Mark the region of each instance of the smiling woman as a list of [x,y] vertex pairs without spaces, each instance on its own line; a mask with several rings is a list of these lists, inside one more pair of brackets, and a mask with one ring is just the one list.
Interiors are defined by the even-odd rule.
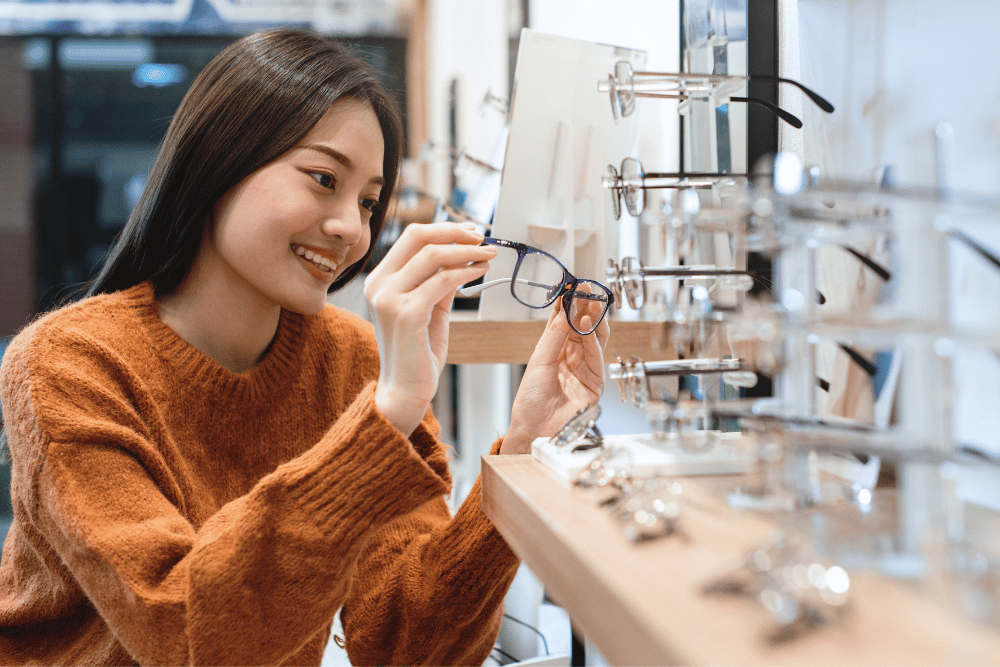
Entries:
[[[361,262],[370,251],[372,218],[380,214],[379,201],[385,181],[383,170],[384,142],[377,116],[368,102],[350,98],[337,100],[297,145],[234,185],[214,206],[199,251],[183,281],[171,292],[157,299],[161,319],[184,338],[231,370],[244,372],[256,363],[274,335],[282,308],[299,313],[316,314],[325,306],[327,293],[339,276]],[[243,333],[237,346],[226,333],[234,329]]]
[[[338,608],[351,664],[483,664],[496,639],[503,600],[519,561],[481,510],[479,482],[453,516],[446,502],[451,482],[438,424],[429,408],[447,355],[448,321],[455,289],[483,275],[496,252],[475,230],[453,223],[409,225],[364,283],[374,326],[325,303],[327,295],[361,272],[384,221],[397,178],[402,136],[398,114],[369,69],[343,48],[308,32],[286,30],[250,35],[225,50],[198,76],[174,117],[138,206],[85,298],[41,317],[15,336],[0,366],[0,400],[9,441],[14,515],[0,567],[0,664],[319,664]],[[587,337],[572,330],[557,306],[524,375],[506,435],[492,444],[491,454],[525,454],[534,438],[553,434],[569,415],[597,400],[603,389],[602,347],[609,335],[606,321]]]

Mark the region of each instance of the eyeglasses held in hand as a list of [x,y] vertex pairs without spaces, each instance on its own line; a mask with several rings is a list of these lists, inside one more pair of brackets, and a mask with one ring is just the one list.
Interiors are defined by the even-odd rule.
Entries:
[[749,174],[737,173],[705,172],[644,172],[642,164],[637,158],[627,157],[622,160],[620,175],[613,165],[609,165],[606,173],[602,179],[602,186],[612,191],[613,214],[616,220],[621,218],[621,203],[624,198],[626,210],[634,217],[640,216],[645,209],[645,189],[679,189],[708,188],[740,178],[747,178]]
[[[594,280],[577,278],[571,274],[561,262],[548,253],[522,243],[487,236],[481,245],[493,245],[514,250],[519,254],[511,277],[459,289],[455,295],[461,297],[474,297],[489,287],[510,282],[512,296],[523,305],[537,309],[545,308],[555,302],[557,298],[562,297],[562,305],[571,328],[581,335],[588,335],[596,329],[614,302],[614,296],[609,288]],[[584,323],[584,318],[589,318],[589,323]]]
[[791,113],[767,101],[755,97],[733,96],[748,80],[769,81],[789,84],[798,88],[824,112],[831,113],[835,110],[831,103],[814,91],[794,80],[770,75],[720,75],[656,72],[633,72],[630,62],[620,60],[615,66],[615,70],[606,81],[598,82],[598,92],[610,92],[612,110],[615,122],[621,117],[631,116],[635,109],[635,98],[640,97],[667,99],[713,101],[719,104],[734,102],[753,104],[765,108],[795,128],[802,128],[802,121]]

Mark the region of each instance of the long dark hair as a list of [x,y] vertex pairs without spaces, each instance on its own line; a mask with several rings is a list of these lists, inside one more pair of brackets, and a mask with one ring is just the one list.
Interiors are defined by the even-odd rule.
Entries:
[[[384,139],[383,176],[386,182],[371,220],[371,242],[367,254],[343,273],[330,287],[331,292],[341,288],[362,271],[373,251],[387,215],[403,151],[402,123],[394,100],[379,83],[372,69],[344,46],[303,30],[278,30],[247,35],[226,48],[197,76],[170,124],[140,200],[110,251],[101,271],[88,286],[83,296],[114,292],[151,280],[158,296],[172,293],[188,273],[199,251],[212,208],[237,183],[293,147],[341,97],[368,101],[376,114]],[[0,463],[9,460],[6,432],[0,415]]]
[[369,102],[379,120],[384,140],[383,176],[386,183],[371,222],[371,243],[367,255],[345,271],[329,289],[337,291],[362,271],[382,229],[396,182],[403,146],[402,124],[395,102],[379,83],[370,67],[343,46],[304,30],[277,30],[246,36],[223,50],[197,77],[172,120],[140,200],[108,256],[105,264],[86,292],[86,296],[129,288],[146,280],[152,280],[157,295],[170,294],[187,275],[200,248],[204,230],[216,202],[237,183],[293,147],[338,99],[346,97]]

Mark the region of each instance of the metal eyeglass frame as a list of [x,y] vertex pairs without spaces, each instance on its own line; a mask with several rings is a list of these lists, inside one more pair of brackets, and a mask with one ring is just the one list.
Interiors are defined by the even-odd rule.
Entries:
[[651,72],[634,72],[629,61],[618,61],[615,66],[615,71],[607,79],[598,82],[598,92],[610,92],[612,111],[615,122],[634,113],[636,97],[667,99],[713,101],[722,104],[729,102],[738,102],[758,105],[768,110],[797,129],[802,127],[802,120],[778,106],[757,97],[733,96],[749,80],[770,81],[789,84],[798,88],[814,103],[826,113],[833,113],[835,107],[819,94],[793,79],[768,75],[720,75],[689,73]]
[[696,265],[654,268],[646,268],[637,257],[626,257],[622,259],[621,268],[613,259],[609,259],[606,276],[616,303],[627,302],[631,308],[638,310],[644,305],[646,298],[646,280],[651,279],[716,279],[721,287],[745,291],[752,289],[754,285],[754,274],[750,271],[733,268],[722,268],[712,265]]
[[626,360],[615,354],[617,363],[608,364],[609,378],[617,382],[623,402],[630,402],[637,407],[645,407],[650,397],[649,376],[680,376],[720,374],[752,370],[739,358],[704,358],[663,360],[647,362],[631,354]]
[[595,403],[586,406],[575,413],[559,430],[556,434],[549,439],[550,443],[559,448],[564,447],[569,444],[580,443],[573,447],[572,452],[583,451],[604,446],[603,435],[595,423],[601,414],[601,406]]
[[[512,296],[521,304],[534,309],[546,308],[553,303],[561,296],[563,300],[563,308],[570,327],[579,335],[589,335],[597,328],[615,301],[614,295],[610,288],[595,280],[574,277],[560,261],[550,254],[532,246],[518,242],[491,237],[486,237],[481,245],[494,245],[515,250],[519,255],[510,278],[499,279],[459,289],[455,295],[461,297],[475,297],[488,288],[505,283],[510,283]],[[541,254],[555,262],[563,270],[563,276],[559,286],[552,286],[525,279],[518,279],[517,275],[523,260],[529,254]],[[582,331],[576,327],[571,316],[572,300],[576,298],[603,303],[603,311],[590,330]],[[544,304],[538,305],[527,303],[518,297],[514,289],[516,283],[528,284],[537,287],[548,288],[547,298]],[[579,290],[580,285],[585,285],[594,291],[588,292]]]
[[639,217],[645,209],[645,189],[683,189],[710,188],[725,182],[741,178],[749,178],[749,174],[741,173],[706,172],[644,172],[642,164],[636,157],[625,157],[621,165],[621,173],[612,165],[608,165],[607,171],[602,178],[602,186],[612,191],[613,215],[617,221],[621,216],[621,201],[624,197],[626,209],[632,217]]

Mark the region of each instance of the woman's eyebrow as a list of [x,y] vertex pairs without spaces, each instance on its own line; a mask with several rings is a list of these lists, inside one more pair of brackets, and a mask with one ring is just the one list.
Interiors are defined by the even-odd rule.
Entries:
[[[321,152],[329,156],[349,170],[354,171],[355,166],[352,160],[346,155],[328,146],[321,144],[309,144],[301,147],[303,148],[316,151]],[[371,178],[371,182],[382,186],[385,186],[385,180],[380,176]]]

